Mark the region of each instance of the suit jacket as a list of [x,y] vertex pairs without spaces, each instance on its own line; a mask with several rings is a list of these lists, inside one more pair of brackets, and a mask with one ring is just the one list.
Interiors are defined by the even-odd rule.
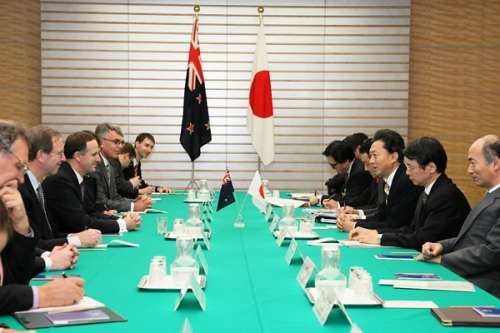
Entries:
[[28,175],[24,175],[24,183],[18,185],[18,189],[21,194],[29,221],[31,227],[34,231],[36,235],[40,237],[37,247],[50,252],[54,246],[60,246],[67,242],[67,239],[60,236],[56,226],[52,220],[47,206],[45,208],[47,213],[48,223],[44,213],[43,208],[33,187],[30,179]]
[[39,239],[26,237],[14,232],[5,248],[0,255],[1,256],[4,274],[3,279],[3,284],[0,288],[0,315],[9,314],[16,311],[27,310],[33,306],[33,293],[32,288],[28,285],[31,278],[34,256],[34,250]]
[[113,169],[115,177],[115,183],[116,189],[119,195],[126,198],[135,199],[139,196],[138,189],[134,188],[133,184],[129,181],[124,179],[123,170],[119,159],[117,157],[116,159],[109,161]]
[[474,206],[464,223],[457,237],[440,241],[443,247],[443,253],[441,264],[452,271],[494,295],[500,298],[500,188],[488,194]]
[[411,223],[420,194],[423,190],[423,187],[413,185],[406,173],[406,165],[400,164],[393,179],[389,194],[387,204],[384,199],[379,206],[375,215],[371,216],[365,220],[358,221],[355,226],[369,229],[392,228],[399,228],[411,224]]
[[378,178],[374,178],[369,188],[366,189],[361,195],[362,199],[368,203],[365,206],[355,207],[357,209],[363,210],[364,215],[368,217],[377,213],[378,209],[378,205],[381,204],[384,199],[384,194],[383,190],[384,184],[383,180],[381,180],[377,183]]
[[110,164],[110,180],[108,177],[104,161],[100,161],[102,162],[97,163],[96,172],[91,174],[94,176],[95,174],[97,189],[97,197],[96,204],[101,204],[110,209],[115,210],[122,212],[126,212],[131,210],[131,203],[134,202],[130,199],[122,197],[118,194],[115,184],[115,176],[113,167]]
[[90,228],[98,229],[105,233],[114,233],[119,232],[119,224],[115,221],[119,218],[115,216],[109,216],[95,210],[87,194],[82,197],[78,180],[72,168],[68,162],[63,162],[57,174],[46,178],[42,184],[45,196],[46,203],[55,224],[59,231],[69,233],[80,232]]
[[[333,199],[339,202],[340,206],[346,205],[354,207],[366,205],[367,203],[366,199],[360,195],[368,188],[369,188],[373,178],[364,168],[364,165],[360,159],[354,159],[351,167],[351,171],[347,180],[342,187],[341,192],[333,195]],[[345,196],[343,195],[345,192]]]
[[[133,161],[131,161],[128,167],[124,169],[123,170],[124,179],[128,181],[129,180],[135,177],[134,172],[134,165]],[[141,165],[141,161],[137,162],[138,168],[138,175],[141,181],[139,188],[140,189],[150,186],[143,180],[142,176]]]
[[398,246],[398,247],[411,248],[421,251],[423,244],[427,242],[433,242],[454,237],[458,234],[465,220],[471,209],[469,203],[460,189],[448,178],[446,174],[442,174],[436,180],[430,192],[425,205],[422,203],[423,192],[419,199],[411,225],[396,229],[387,228],[381,229],[377,229],[378,233],[383,235],[381,239],[381,245]]

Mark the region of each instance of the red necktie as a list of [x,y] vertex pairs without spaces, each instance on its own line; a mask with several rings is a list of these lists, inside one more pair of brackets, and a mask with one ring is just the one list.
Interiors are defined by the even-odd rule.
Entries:
[[138,175],[138,165],[137,163],[134,167],[134,177],[137,177]]

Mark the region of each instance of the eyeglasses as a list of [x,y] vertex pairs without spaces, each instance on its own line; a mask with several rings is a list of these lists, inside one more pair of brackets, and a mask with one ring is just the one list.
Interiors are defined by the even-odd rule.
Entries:
[[23,172],[23,176],[26,175],[26,174],[30,169],[25,162],[24,162],[11,151],[10,150],[6,150],[15,157],[17,157],[16,158],[22,166],[19,166],[17,163],[16,166],[18,169],[19,170],[24,169]]
[[407,169],[407,170],[412,171],[422,166],[419,165],[415,166],[411,166],[405,163],[404,163]]
[[330,168],[337,170],[335,168],[338,163],[338,162],[333,164],[329,163],[328,164],[332,167]]
[[105,138],[101,138],[104,140],[109,141],[115,144],[116,145],[122,145],[122,146],[126,143],[125,141],[121,141],[118,139],[112,140]]

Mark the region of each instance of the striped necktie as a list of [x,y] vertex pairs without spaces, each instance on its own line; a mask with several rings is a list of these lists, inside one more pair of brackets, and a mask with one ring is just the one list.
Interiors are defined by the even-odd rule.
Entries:
[[137,177],[138,175],[138,165],[137,163],[134,167],[134,177]]
[[51,232],[52,234],[52,229],[49,221],[45,206],[45,202],[44,198],[43,191],[41,184],[40,183],[37,189],[37,196],[40,203],[43,209],[44,214],[47,225],[48,225]]
[[110,163],[109,163],[104,167],[106,167],[106,171],[107,175],[108,186],[110,185],[111,173]]

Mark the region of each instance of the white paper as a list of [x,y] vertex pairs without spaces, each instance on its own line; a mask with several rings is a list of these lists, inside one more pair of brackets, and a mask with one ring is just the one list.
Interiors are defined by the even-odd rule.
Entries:
[[[374,306],[382,304],[377,298],[373,297],[368,297],[364,296],[364,297],[357,294],[352,290],[347,287],[341,300],[344,305],[357,305]],[[307,292],[309,292],[311,297],[310,296],[310,300],[313,304],[318,297],[316,288],[307,288]]]
[[383,246],[376,244],[370,244],[360,243],[359,241],[347,240],[339,240],[340,243],[348,247],[353,248],[393,248],[396,246]]
[[396,280],[393,284],[394,288],[415,289],[438,290],[454,291],[471,292],[476,292],[473,284],[468,282],[454,281],[422,281],[400,280]]
[[289,193],[290,197],[293,199],[301,199],[305,200],[310,198],[308,197],[315,196],[315,193],[311,192],[309,193]]
[[19,311],[15,313],[25,313],[46,312],[69,311],[83,309],[93,309],[102,307],[106,306],[104,304],[93,299],[85,295],[82,300],[81,300],[75,304],[67,306],[55,307],[50,307],[34,309],[26,311]]
[[270,198],[266,198],[266,201],[272,205],[280,207],[284,207],[282,206],[287,203],[292,203],[294,206],[294,208],[297,208],[305,204],[305,202],[304,201],[288,199],[279,198],[275,198],[269,197]]
[[383,304],[384,309],[385,308],[434,308],[438,308],[438,306],[432,301],[385,301]]
[[[100,244],[92,248],[87,248],[88,250],[95,249],[104,249],[108,247],[109,246],[119,246],[117,247],[123,246],[134,247],[138,247],[141,245],[134,243],[128,242],[121,240],[113,240],[106,244]],[[79,249],[80,251],[82,250],[80,249]]]

